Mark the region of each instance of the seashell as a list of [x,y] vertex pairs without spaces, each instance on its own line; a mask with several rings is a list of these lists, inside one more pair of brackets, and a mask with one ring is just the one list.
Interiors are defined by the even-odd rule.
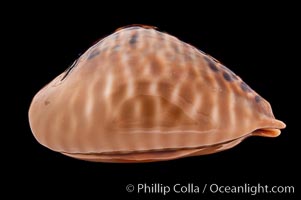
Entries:
[[283,122],[275,119],[269,103],[254,91],[234,73],[212,57],[168,34],[160,32],[149,26],[133,26],[120,29],[116,32],[101,40],[89,49],[70,67],[38,92],[33,99],[29,111],[29,119],[32,132],[39,143],[53,150],[78,159],[101,162],[148,162],[174,159],[184,157],[215,153],[233,147],[249,136],[277,137],[285,126]]

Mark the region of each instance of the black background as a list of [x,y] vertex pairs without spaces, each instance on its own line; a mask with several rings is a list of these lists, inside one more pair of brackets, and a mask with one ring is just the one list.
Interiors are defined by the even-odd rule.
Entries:
[[[2,141],[3,146],[8,145],[6,149],[7,163],[6,173],[9,188],[15,188],[11,195],[19,194],[20,189],[29,185],[30,189],[21,194],[25,196],[40,197],[35,191],[41,191],[44,196],[61,197],[61,195],[76,196],[82,194],[100,199],[114,197],[121,194],[124,199],[143,198],[150,195],[145,194],[127,193],[125,189],[126,184],[148,183],[146,184],[159,183],[167,185],[193,183],[197,185],[216,183],[222,185],[262,184],[275,185],[295,185],[295,193],[299,193],[298,182],[300,154],[298,150],[297,124],[293,114],[298,109],[295,94],[298,79],[294,79],[294,70],[298,64],[292,55],[294,43],[292,30],[295,18],[289,8],[282,5],[266,6],[237,5],[239,8],[225,9],[217,9],[213,6],[192,6],[175,10],[171,7],[164,9],[158,6],[146,12],[145,7],[119,12],[112,7],[79,4],[76,8],[63,8],[47,5],[36,5],[39,9],[22,10],[19,16],[10,23],[13,38],[10,62],[15,84],[11,84],[11,89],[7,96],[11,96],[13,105],[10,109],[12,115],[8,115],[10,129],[7,133],[10,139]],[[69,66],[74,60],[97,40],[110,34],[116,29],[129,24],[143,24],[152,25],[191,44],[218,59],[237,74],[256,91],[271,103],[275,116],[286,123],[287,127],[279,137],[273,139],[257,137],[249,138],[234,148],[217,154],[154,163],[126,164],[93,163],[73,159],[47,149],[39,144],[34,138],[30,129],[27,115],[30,103],[33,97],[41,88]],[[188,199],[192,198],[201,199],[232,197],[237,199],[253,197],[249,195],[195,194],[182,194],[175,197]],[[277,197],[284,199],[296,198],[296,194],[276,194],[272,195],[257,195],[254,199],[273,199]],[[156,194],[155,198],[163,198],[162,194]]]

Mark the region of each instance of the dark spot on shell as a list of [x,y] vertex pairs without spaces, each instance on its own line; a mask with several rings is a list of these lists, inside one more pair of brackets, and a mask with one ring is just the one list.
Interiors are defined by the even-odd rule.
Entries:
[[204,56],[205,59],[208,65],[212,71],[216,72],[220,71],[219,70],[213,60],[209,58],[206,56]]
[[228,74],[230,73],[224,72],[223,71],[223,76],[225,80],[231,82],[232,81],[232,77]]
[[241,82],[240,86],[243,91],[247,92],[251,92],[252,90],[245,82]]
[[261,101],[261,97],[258,95],[256,95],[255,98],[256,103],[259,103]]
[[100,51],[97,49],[95,49],[89,54],[88,59],[89,60],[93,59],[95,57],[100,54]]
[[238,78],[235,73],[234,73],[229,69],[225,66],[223,65],[220,66],[227,72],[231,79],[232,78],[234,80],[238,80]]
[[50,105],[50,101],[46,100],[45,102],[44,100],[44,104],[46,107],[49,103]]
[[136,33],[133,35],[132,35],[131,39],[129,41],[130,44],[132,45],[136,44],[138,36],[138,34]]

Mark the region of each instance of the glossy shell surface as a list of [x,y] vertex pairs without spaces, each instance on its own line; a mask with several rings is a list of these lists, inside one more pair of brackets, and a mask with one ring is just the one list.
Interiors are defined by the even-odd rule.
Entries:
[[121,29],[101,40],[89,49],[71,66],[38,92],[33,99],[29,112],[30,125],[35,138],[43,145],[53,150],[75,158],[92,161],[107,162],[148,162],[173,159],[189,156],[208,154],[213,153],[233,147],[247,137],[252,135],[274,137],[280,134],[280,129],[286,127],[284,123],[274,118],[271,108],[268,102],[255,92],[235,74],[212,57],[175,37],[146,26],[134,26]]

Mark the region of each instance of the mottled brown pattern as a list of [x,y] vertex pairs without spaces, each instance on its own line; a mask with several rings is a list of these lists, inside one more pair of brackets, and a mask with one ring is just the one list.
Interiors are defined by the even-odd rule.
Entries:
[[241,79],[215,59],[192,46],[179,40],[173,36],[158,31],[148,26],[135,26],[121,29],[96,43],[79,58],[75,65],[61,74],[37,93],[30,106],[29,115],[30,126],[35,137],[41,144],[53,150],[78,159],[103,162],[147,162],[174,159],[182,157],[200,155],[213,153],[233,147],[249,136],[255,135],[271,137],[276,137],[285,126],[284,122],[274,119],[270,104],[244,83]]

